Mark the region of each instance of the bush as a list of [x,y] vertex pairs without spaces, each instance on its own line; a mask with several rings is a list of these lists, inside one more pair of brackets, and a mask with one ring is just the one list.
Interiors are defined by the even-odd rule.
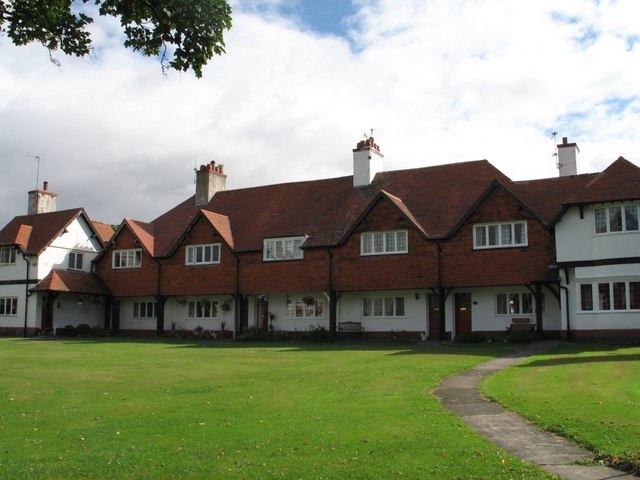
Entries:
[[330,332],[324,326],[318,325],[313,326],[309,326],[308,332],[304,336],[303,334],[303,339],[311,341],[321,342],[330,340],[331,338]]
[[86,336],[90,335],[92,331],[91,326],[90,326],[86,324],[79,324],[75,329],[75,334],[78,336]]
[[454,343],[484,343],[488,341],[487,337],[484,333],[480,332],[471,331],[456,335],[454,339]]
[[533,341],[536,341],[541,339],[540,335],[534,331],[513,331],[508,334],[507,340],[512,343],[529,343]]
[[66,336],[74,336],[75,334],[75,328],[71,325],[66,325],[63,330],[62,334]]

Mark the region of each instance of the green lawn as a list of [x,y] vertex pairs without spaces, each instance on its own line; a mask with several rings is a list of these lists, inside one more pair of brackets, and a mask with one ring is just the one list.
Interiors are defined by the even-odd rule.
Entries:
[[560,433],[586,446],[607,460],[640,474],[640,348],[596,345],[562,345],[549,353],[530,359],[519,366],[501,371],[485,380],[481,386],[485,395],[498,401],[509,409],[514,410],[546,429]]
[[509,345],[451,346],[427,348],[417,345],[355,343],[351,344],[255,344],[175,341],[89,340],[50,341],[0,338],[0,478],[21,479],[89,478],[132,479],[204,478],[209,479],[374,479],[397,478],[422,479],[550,479],[544,472],[508,455],[470,431],[456,416],[446,411],[430,392],[446,376],[508,352]]

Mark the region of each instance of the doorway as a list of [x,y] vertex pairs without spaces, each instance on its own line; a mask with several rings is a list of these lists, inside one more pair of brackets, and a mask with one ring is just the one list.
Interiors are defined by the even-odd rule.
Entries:
[[472,331],[472,320],[471,297],[471,293],[455,293],[455,335],[466,333]]
[[256,321],[258,329],[266,329],[269,327],[268,310],[268,300],[266,296],[262,296],[257,298],[256,305]]
[[439,296],[435,294],[429,294],[428,300],[429,302],[428,327],[428,339],[441,339],[442,332],[441,329],[441,324],[440,307]]

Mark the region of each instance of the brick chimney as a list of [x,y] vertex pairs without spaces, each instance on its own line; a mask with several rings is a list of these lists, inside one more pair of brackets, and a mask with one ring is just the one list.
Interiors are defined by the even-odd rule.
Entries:
[[211,161],[209,164],[203,165],[196,172],[196,205],[207,205],[216,192],[223,191],[226,189],[226,175],[224,174],[222,165],[216,165],[215,161]]
[[57,194],[49,191],[48,188],[48,182],[45,180],[42,190],[38,189],[28,192],[28,215],[44,213],[55,212],[57,208],[56,200]]
[[558,158],[557,156],[559,175],[561,177],[566,176],[577,175],[577,166],[579,149],[576,143],[568,143],[567,137],[562,137],[562,143],[557,145],[558,153]]
[[383,170],[383,160],[384,156],[380,151],[379,147],[374,141],[372,136],[359,142],[353,152],[353,186],[358,187],[370,185],[375,175]]

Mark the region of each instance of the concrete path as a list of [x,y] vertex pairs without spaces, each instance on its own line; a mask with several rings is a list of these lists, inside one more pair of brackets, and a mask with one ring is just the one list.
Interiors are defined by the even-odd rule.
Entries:
[[484,399],[476,387],[485,377],[499,370],[517,363],[527,357],[545,351],[558,344],[558,342],[544,341],[521,346],[510,356],[490,361],[444,380],[434,393],[441,399],[446,408],[457,414],[473,429],[499,447],[518,457],[566,480],[638,480],[636,476],[603,466],[592,466],[576,465],[577,462],[593,461],[593,455],[585,449],[565,439],[551,433],[542,431],[519,416],[506,410],[497,403]]

